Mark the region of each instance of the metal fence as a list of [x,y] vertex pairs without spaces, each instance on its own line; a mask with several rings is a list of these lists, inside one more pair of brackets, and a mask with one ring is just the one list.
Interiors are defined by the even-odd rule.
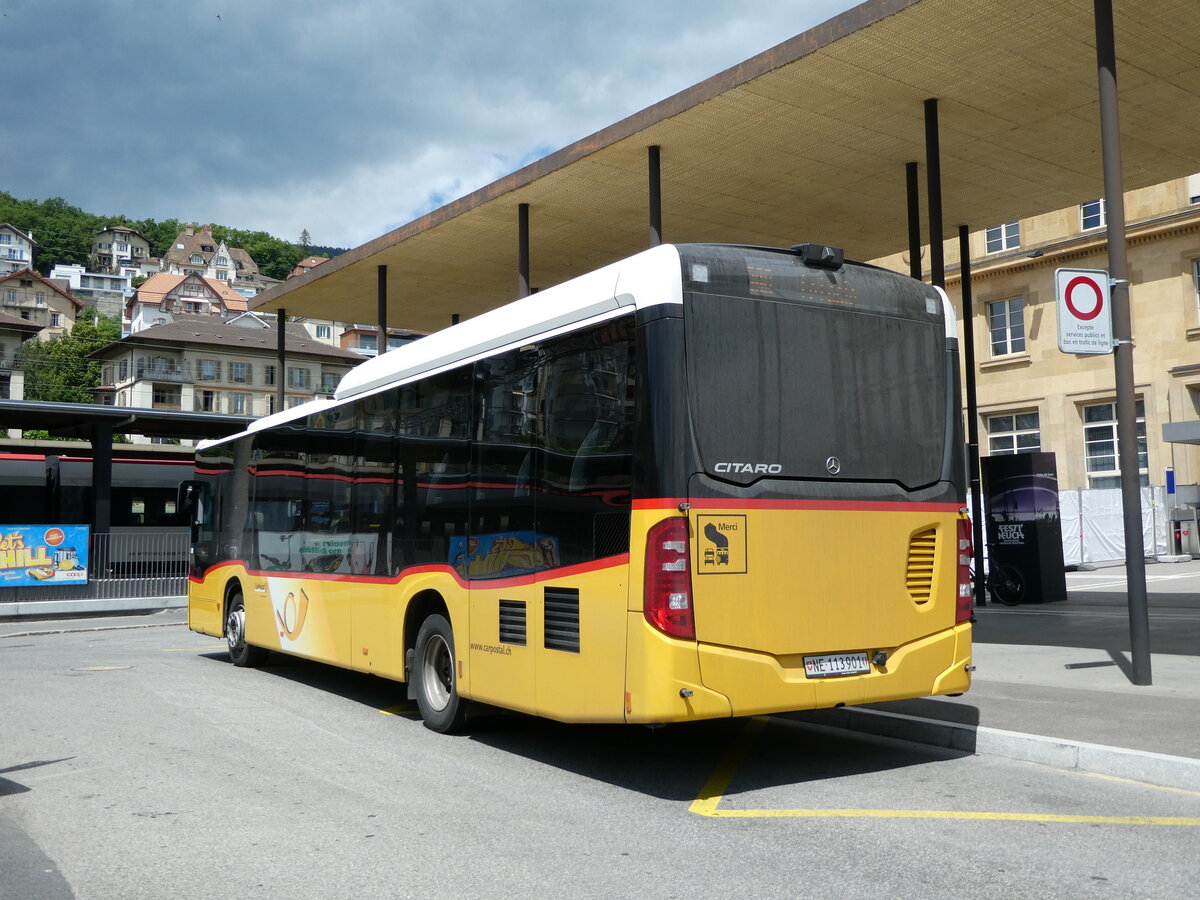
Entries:
[[91,536],[88,564],[88,581],[82,584],[70,585],[34,585],[0,588],[0,616],[5,601],[19,602],[174,597],[186,595],[189,536],[185,531],[151,532],[140,530],[134,532],[98,533]]

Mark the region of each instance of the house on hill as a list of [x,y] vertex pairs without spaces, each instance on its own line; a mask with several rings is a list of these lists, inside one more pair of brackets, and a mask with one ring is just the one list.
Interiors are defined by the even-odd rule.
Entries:
[[135,271],[134,277],[150,273],[143,271],[143,265],[151,259],[150,242],[136,230],[123,226],[110,225],[94,234],[89,259],[91,272],[103,274],[125,274],[131,269]]
[[299,262],[289,274],[288,279],[302,276],[314,268],[324,263],[329,261],[329,257],[315,256],[309,256]]
[[248,307],[247,299],[226,284],[192,272],[185,275],[160,273],[146,280],[134,293],[126,305],[125,314],[130,323],[130,333],[136,333],[153,326],[171,323],[176,315],[229,317],[246,311]]
[[33,252],[36,245],[32,233],[27,234],[9,223],[0,223],[0,275],[33,268]]
[[[24,400],[24,374],[20,362],[21,346],[25,341],[36,338],[40,329],[36,324],[23,318],[0,311],[0,400]],[[7,436],[14,439],[20,439],[21,429],[0,430],[0,437]]]
[[70,331],[83,304],[62,286],[30,269],[23,269],[6,274],[0,274],[0,311],[38,326],[38,337],[44,341]]
[[207,224],[198,229],[194,224],[187,224],[161,259],[161,272],[178,275],[197,274],[209,279],[226,283],[245,297],[252,297],[277,281],[261,275],[257,265],[248,253],[240,248],[232,248],[214,238],[211,225]]

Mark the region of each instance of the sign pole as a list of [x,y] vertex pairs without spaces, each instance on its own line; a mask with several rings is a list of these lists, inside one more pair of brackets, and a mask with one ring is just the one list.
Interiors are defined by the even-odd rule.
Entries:
[[1139,464],[1136,425],[1136,405],[1123,194],[1114,30],[1111,0],[1094,0],[1100,114],[1109,265],[1112,281],[1111,299],[1113,322],[1118,447],[1126,555],[1126,570],[1133,678],[1135,685],[1152,685],[1147,599],[1140,496]]

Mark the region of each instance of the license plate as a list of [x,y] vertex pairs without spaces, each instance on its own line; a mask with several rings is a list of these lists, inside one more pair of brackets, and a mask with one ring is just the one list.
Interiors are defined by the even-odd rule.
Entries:
[[807,678],[820,678],[869,673],[870,669],[867,652],[861,652],[812,656],[804,656],[804,663]]

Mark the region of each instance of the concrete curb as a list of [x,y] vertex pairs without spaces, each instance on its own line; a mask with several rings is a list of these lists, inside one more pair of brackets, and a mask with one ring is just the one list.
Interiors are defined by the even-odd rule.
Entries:
[[142,624],[123,624],[102,626],[78,627],[63,626],[47,629],[0,633],[0,639],[10,638],[77,633],[88,633],[106,631],[174,627],[187,624],[182,622],[155,622]]
[[1050,737],[954,723],[862,708],[847,707],[824,712],[819,723],[849,730],[967,752],[1041,764],[1092,774],[1138,781],[1171,788],[1200,791],[1200,760]]
[[186,608],[187,596],[171,596],[167,597],[91,599],[49,600],[0,600],[0,621],[28,618],[46,618],[68,616],[82,617],[118,613],[144,613],[171,609]]

